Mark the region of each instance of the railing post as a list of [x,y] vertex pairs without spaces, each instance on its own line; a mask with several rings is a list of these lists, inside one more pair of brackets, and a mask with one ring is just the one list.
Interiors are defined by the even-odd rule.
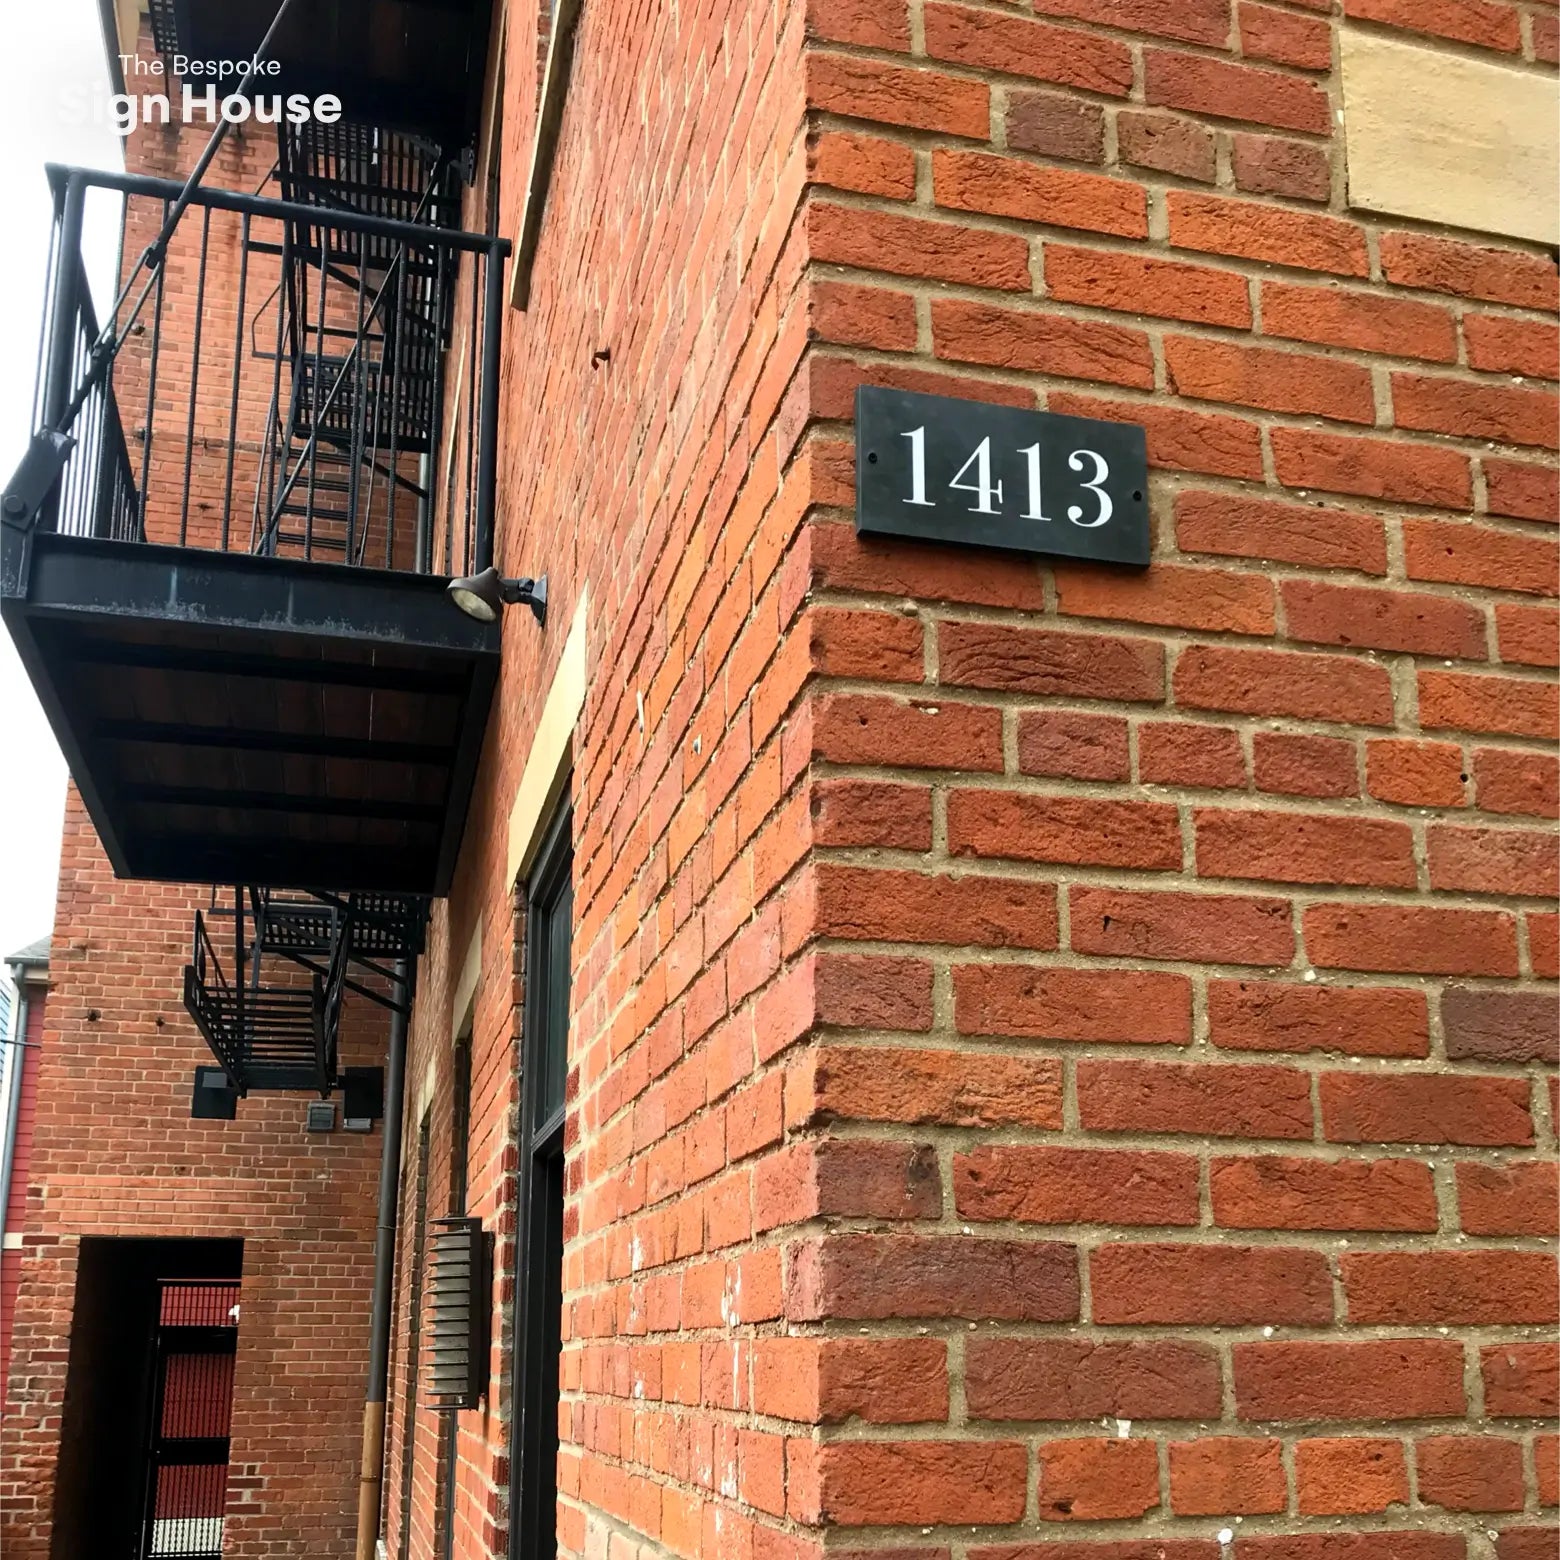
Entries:
[[477,510],[475,532],[475,556],[468,569],[478,574],[493,564],[496,493],[501,332],[504,307],[503,282],[503,263],[508,244],[495,243],[486,250],[486,260],[477,485]]
[[81,243],[85,187],[82,175],[74,172],[68,176],[62,213],[51,304],[51,319],[42,421],[45,428],[55,429],[70,404],[73,389],[72,372],[79,306],[77,283],[82,276]]

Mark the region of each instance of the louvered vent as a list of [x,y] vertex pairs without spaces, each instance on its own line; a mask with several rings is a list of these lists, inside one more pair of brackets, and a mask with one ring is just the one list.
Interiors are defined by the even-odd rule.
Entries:
[[488,1241],[479,1218],[451,1217],[433,1221],[429,1291],[427,1304],[428,1406],[443,1411],[476,1408],[486,1388],[489,1358],[490,1263]]

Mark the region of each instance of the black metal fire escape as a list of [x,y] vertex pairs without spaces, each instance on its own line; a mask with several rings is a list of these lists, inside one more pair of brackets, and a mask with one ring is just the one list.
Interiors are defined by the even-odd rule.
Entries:
[[[391,1011],[408,1011],[408,995],[396,971],[400,960],[414,961],[422,951],[428,902],[412,896],[301,894],[251,888],[234,890],[230,904],[197,912],[192,957],[184,972],[184,1004],[239,1096],[254,1091],[315,1091],[325,1097],[342,1082],[339,1045],[344,997],[351,991]],[[218,940],[231,949],[231,972],[223,965]]]

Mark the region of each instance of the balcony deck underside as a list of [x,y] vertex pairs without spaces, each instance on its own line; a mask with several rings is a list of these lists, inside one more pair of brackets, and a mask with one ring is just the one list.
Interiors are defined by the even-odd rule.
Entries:
[[498,626],[477,624],[453,609],[437,577],[39,533],[21,591],[4,599],[4,614],[117,874],[121,877],[182,882],[248,882],[280,887],[443,894],[453,873],[497,670]]

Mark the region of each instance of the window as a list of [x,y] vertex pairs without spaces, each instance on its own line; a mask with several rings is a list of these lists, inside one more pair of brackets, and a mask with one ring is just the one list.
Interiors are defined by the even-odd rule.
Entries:
[[564,1190],[564,1135],[572,916],[571,814],[565,808],[548,832],[527,886],[526,942],[521,1093],[519,1297],[517,1327],[516,1408],[517,1445],[513,1465],[511,1560],[550,1560],[556,1551],[559,1366],[561,1327]]

